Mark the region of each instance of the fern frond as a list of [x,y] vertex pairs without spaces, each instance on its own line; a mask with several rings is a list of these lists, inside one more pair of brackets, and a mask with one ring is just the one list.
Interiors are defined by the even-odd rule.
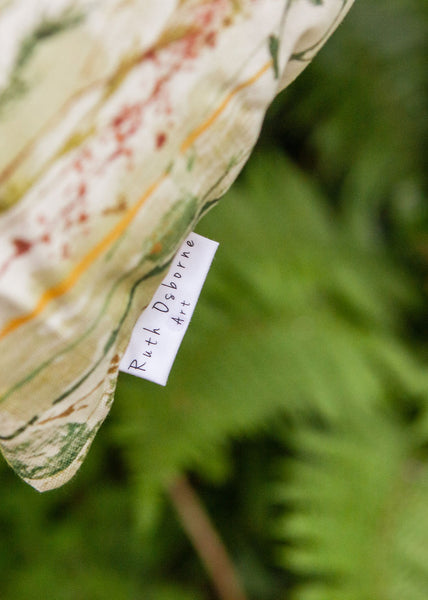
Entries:
[[198,231],[222,243],[166,389],[124,376],[119,385],[114,409],[117,439],[140,486],[138,495],[142,518],[153,522],[151,508],[162,484],[184,468],[200,468],[205,472],[224,471],[224,442],[230,437],[257,431],[279,413],[295,416],[315,411],[334,422],[344,412],[381,405],[390,386],[408,396],[423,396],[428,388],[428,372],[401,340],[404,321],[401,308],[418,302],[418,292],[411,278],[381,248],[367,249],[343,234],[340,219],[334,217],[324,197],[311,180],[306,177],[279,152],[272,151],[253,157],[241,182],[236,185],[217,210],[216,219],[208,219]]
[[399,423],[386,417],[354,413],[350,419],[343,419],[341,425],[323,429],[308,425],[296,431],[292,438],[295,456],[282,461],[281,473],[282,477],[277,489],[279,501],[286,507],[277,527],[284,544],[279,554],[279,561],[301,579],[292,598],[296,600],[352,600],[425,600],[428,593],[428,546],[426,542],[428,534],[428,467],[415,450],[410,432]]

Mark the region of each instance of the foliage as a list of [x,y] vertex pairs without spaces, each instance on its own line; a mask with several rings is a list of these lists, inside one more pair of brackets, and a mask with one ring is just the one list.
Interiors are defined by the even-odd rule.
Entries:
[[30,598],[202,600],[214,598],[210,584],[171,508],[164,487],[186,470],[221,533],[250,598],[312,600],[416,600],[428,597],[428,455],[428,382],[424,285],[427,273],[427,164],[428,94],[426,75],[428,8],[421,0],[403,0],[371,2],[359,0],[343,25],[307,71],[272,105],[257,149],[241,177],[218,207],[206,216],[196,231],[221,242],[220,248],[166,388],[122,375],[114,406],[78,476],[65,488],[40,496],[17,480],[5,466],[0,473],[3,493],[0,514],[3,548],[0,554],[1,598],[19,600]]

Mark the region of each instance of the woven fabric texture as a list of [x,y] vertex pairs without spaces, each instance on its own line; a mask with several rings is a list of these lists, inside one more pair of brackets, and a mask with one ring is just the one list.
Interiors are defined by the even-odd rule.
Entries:
[[266,109],[276,94],[293,80],[311,60],[351,7],[352,0],[126,0],[0,0],[0,444],[7,461],[23,479],[40,491],[56,488],[71,478],[78,469],[113,400],[120,358],[128,343],[134,323],[151,298],[177,248],[202,215],[230,187],[255,144]]

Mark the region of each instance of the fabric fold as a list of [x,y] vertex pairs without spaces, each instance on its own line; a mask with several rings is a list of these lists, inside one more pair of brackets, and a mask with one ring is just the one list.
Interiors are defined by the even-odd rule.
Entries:
[[120,359],[126,347],[135,321],[153,294],[178,247],[206,209],[225,193],[244,165],[258,137],[265,112],[275,96],[303,70],[349,10],[353,0],[229,0],[167,2],[62,0],[53,6],[48,0],[11,0],[0,11],[0,446],[7,461],[24,480],[42,492],[66,483],[78,469],[113,400]]

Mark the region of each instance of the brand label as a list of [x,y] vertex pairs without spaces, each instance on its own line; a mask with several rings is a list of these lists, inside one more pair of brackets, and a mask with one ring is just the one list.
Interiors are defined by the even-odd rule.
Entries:
[[134,328],[129,344],[120,364],[120,370],[165,386],[176,355],[191,318],[204,282],[219,244],[192,232],[183,243],[176,255],[166,276],[157,290],[147,308],[143,311]]

